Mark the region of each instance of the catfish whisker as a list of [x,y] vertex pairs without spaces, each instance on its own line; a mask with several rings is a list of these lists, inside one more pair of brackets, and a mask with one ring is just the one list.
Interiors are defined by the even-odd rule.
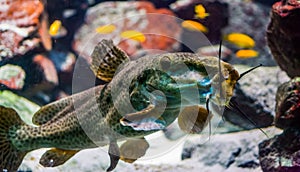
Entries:
[[259,127],[257,127],[257,124],[242,111],[239,107],[238,103],[233,99],[229,102],[229,104],[232,108],[232,109],[237,111],[238,112],[244,117],[251,123],[256,127],[268,138],[270,138],[264,130],[263,130]]
[[[208,115],[208,117],[210,113],[209,106],[210,95],[207,95],[206,100],[206,107]],[[210,119],[208,123],[209,127],[209,139],[210,141],[211,131],[211,121]]]
[[222,40],[220,40],[219,46],[219,50],[218,54],[219,60],[218,64],[219,72],[219,81],[220,95],[221,100],[223,95],[222,92],[222,82],[225,80],[224,75],[223,77],[221,70],[222,72],[221,67],[221,60],[222,46]]
[[244,76],[255,69],[264,65],[260,64],[246,71],[239,75],[241,76],[235,81],[238,82],[238,80],[239,80]]

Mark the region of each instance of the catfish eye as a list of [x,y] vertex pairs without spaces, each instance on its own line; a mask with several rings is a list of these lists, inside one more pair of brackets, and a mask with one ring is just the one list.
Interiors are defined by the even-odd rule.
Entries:
[[171,61],[169,57],[167,56],[163,56],[160,60],[160,64],[162,69],[165,70],[169,69],[171,65]]

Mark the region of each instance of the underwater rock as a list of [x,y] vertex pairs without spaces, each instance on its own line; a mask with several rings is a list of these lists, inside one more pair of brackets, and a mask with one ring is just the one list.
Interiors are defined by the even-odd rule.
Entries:
[[295,128],[300,128],[300,78],[298,77],[297,77],[279,86],[277,91],[276,98],[276,107],[275,126],[284,129],[292,127]]
[[[173,13],[167,9],[158,9],[154,8],[153,4],[149,2],[138,2],[131,1],[127,2],[104,2],[88,9],[85,23],[78,31],[75,36],[75,40],[73,46],[74,50],[81,56],[87,59],[90,61],[89,57],[93,50],[93,49],[98,42],[103,39],[113,39],[114,43],[127,53],[133,58],[137,58],[148,54],[167,51],[172,52],[179,50],[179,45],[178,41],[180,37],[181,29],[175,18]],[[140,41],[137,40],[121,38],[121,32],[132,30],[140,32],[139,36],[145,39]],[[105,33],[101,27],[106,25],[110,27]]]
[[54,64],[55,67],[58,74],[59,83],[62,87],[71,85],[72,81],[73,71],[76,60],[76,58],[74,54],[70,52],[53,50],[49,52],[49,57]]
[[264,141],[259,144],[259,159],[262,170],[268,172],[272,171],[281,172],[287,172],[285,171],[292,172],[296,171],[295,172],[300,170],[300,141],[299,143],[300,137],[300,130],[295,128],[289,128],[283,131],[283,133],[272,138]]
[[76,58],[74,54],[70,52],[58,51],[54,50],[50,52],[49,53],[49,57],[54,64],[57,71],[60,72],[71,72],[73,68]]
[[41,91],[48,91],[52,89],[56,86],[58,85],[58,79],[57,72],[54,65],[52,61],[45,56],[40,54],[38,54],[33,57],[32,61],[26,63],[31,63],[27,65],[26,64],[22,64],[25,66],[22,66],[26,72],[27,77],[26,79],[25,88],[23,88],[27,91],[23,94],[29,95],[33,95]]
[[[27,54],[19,58],[15,58],[4,61],[3,65],[0,65],[0,90],[5,90],[10,89],[16,91],[18,94],[23,96],[40,105],[48,103],[56,96],[52,89],[59,85],[58,73],[54,64],[45,54]],[[67,65],[65,66],[69,66],[69,63],[67,61]],[[71,74],[73,71],[67,71]],[[65,84],[62,88],[67,87]],[[6,70],[1,70],[2,67]],[[65,74],[62,71],[61,74]],[[71,77],[69,80],[73,78]]]
[[169,5],[177,1],[178,0],[162,0],[164,1],[160,0],[137,0],[140,1],[151,1],[149,2],[153,3],[156,8],[169,8]]
[[269,6],[271,7],[274,3],[279,1],[281,0],[253,0],[253,2],[255,2],[260,3],[264,5]]
[[268,27],[267,36],[268,44],[275,60],[276,60],[279,66],[291,77],[300,76],[300,67],[299,69],[300,61],[299,57],[300,55],[300,50],[298,47],[300,43],[300,25],[299,21],[300,15],[300,2],[295,0],[286,0],[275,3],[272,7],[271,20]]
[[[218,45],[211,45],[203,47],[202,47],[197,50],[197,54],[199,54],[201,56],[217,56],[218,51],[220,46]],[[232,55],[232,51],[228,48],[226,46],[222,45],[221,50],[221,56],[222,60],[226,61],[229,57],[230,56]]]
[[7,87],[11,89],[21,90],[22,89],[24,85],[25,75],[25,71],[19,66],[8,64],[7,65],[1,66],[0,69],[0,83],[5,85]]
[[43,74],[42,82],[41,82],[43,86],[42,87],[46,89],[49,89],[58,84],[57,72],[54,65],[52,61],[47,58],[46,56],[41,55],[37,55],[33,58],[33,62],[36,64]]
[[[33,151],[27,154],[24,159],[23,162],[19,168],[19,170],[28,171],[39,171],[37,172],[47,171],[97,171],[101,172],[106,170],[107,166],[109,162],[108,156],[106,150],[100,148],[96,148],[94,149],[90,149],[82,150],[69,160],[63,165],[55,167],[49,168],[42,167],[39,163],[39,161],[40,157],[44,154],[47,149],[41,149]],[[120,164],[122,163],[121,161]]]
[[[233,64],[243,64],[251,66],[255,66],[259,64],[262,64],[266,66],[275,66],[276,62],[274,61],[267,45],[266,36],[265,29],[266,31],[269,20],[270,12],[270,8],[267,6],[249,1],[233,0],[225,0],[228,4],[229,16],[228,15],[229,21],[228,26],[222,30],[223,36],[236,32],[241,33],[248,35],[254,39],[256,46],[253,48],[260,54],[255,58],[241,59],[234,56],[226,62]],[[235,46],[226,41],[223,41],[223,44],[227,47],[231,49],[234,53],[239,50],[238,47]]]
[[[178,1],[175,3],[171,5],[171,8],[178,17],[184,20],[191,20],[196,21],[202,24],[206,27],[208,28],[208,32],[204,34],[212,44],[218,44],[221,38],[222,38],[221,31],[224,27],[228,25],[228,19],[229,13],[228,8],[228,4],[223,2],[218,1],[206,0],[188,0],[186,1]],[[195,38],[195,34],[191,34],[192,31],[185,30],[184,28],[182,36],[183,43],[187,40],[192,39],[195,43],[193,44],[201,45],[201,40],[203,40],[199,38]],[[202,4],[206,10],[207,13],[209,13],[209,16],[203,19],[201,19],[195,18],[195,6],[201,4]]]
[[[289,77],[282,71],[277,67],[261,67],[249,73],[240,80],[238,82],[235,89],[233,99],[238,103],[238,107],[255,123],[255,125],[246,118],[241,114],[235,111],[226,109],[223,115],[224,115],[225,119],[234,124],[246,129],[250,129],[260,127],[264,127],[272,125],[275,114],[275,97],[278,86],[283,83],[289,80]],[[236,65],[235,68],[241,73],[249,69],[249,67],[244,66],[240,65]]]
[[[195,136],[191,139],[188,139],[185,143],[182,154],[183,164],[191,164],[192,168],[195,164],[200,167],[201,171],[229,171],[227,172],[236,171],[261,171],[260,169],[258,157],[258,143],[267,137],[260,131],[258,130],[253,130],[249,131],[245,131],[234,133],[211,135],[210,141],[203,144],[200,141],[199,136]],[[272,133],[272,135],[279,132],[279,130],[273,127],[269,128],[263,130],[267,133]],[[219,169],[215,170],[217,166]]]
[[23,55],[29,51],[35,49],[39,48],[49,50],[51,49],[51,41],[49,36],[47,33],[47,28],[45,15],[43,15],[44,7],[41,1],[37,0],[32,0],[28,1],[18,0],[10,1],[12,0],[5,0],[0,2],[1,9],[0,12],[0,60],[17,56]]
[[[196,162],[191,162],[195,164],[192,165],[179,163],[175,164],[135,164],[132,166],[128,166],[122,170],[118,170],[117,172],[158,172],[199,172],[220,171],[220,169],[219,167],[209,168],[209,170],[203,170],[204,168],[201,166],[197,164],[194,163]],[[201,170],[199,170],[200,168]]]

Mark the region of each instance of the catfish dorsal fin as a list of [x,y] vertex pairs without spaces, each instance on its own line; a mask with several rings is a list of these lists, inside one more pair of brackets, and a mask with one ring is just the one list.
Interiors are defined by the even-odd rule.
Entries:
[[114,45],[112,40],[106,40],[104,39],[98,43],[94,49],[92,54],[91,56],[92,60],[90,68],[93,71],[97,78],[107,82],[110,82],[115,74],[118,68],[122,63],[126,63],[130,60],[127,54],[119,48],[118,47]]

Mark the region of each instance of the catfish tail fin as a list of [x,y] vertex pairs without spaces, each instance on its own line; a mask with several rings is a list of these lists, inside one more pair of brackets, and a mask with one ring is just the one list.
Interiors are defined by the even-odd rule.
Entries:
[[28,151],[21,151],[16,148],[13,144],[11,140],[15,134],[14,131],[19,126],[24,124],[20,118],[15,110],[2,106],[0,106],[0,171],[6,171],[11,172],[17,171],[18,168],[22,162],[23,159],[27,152]]

